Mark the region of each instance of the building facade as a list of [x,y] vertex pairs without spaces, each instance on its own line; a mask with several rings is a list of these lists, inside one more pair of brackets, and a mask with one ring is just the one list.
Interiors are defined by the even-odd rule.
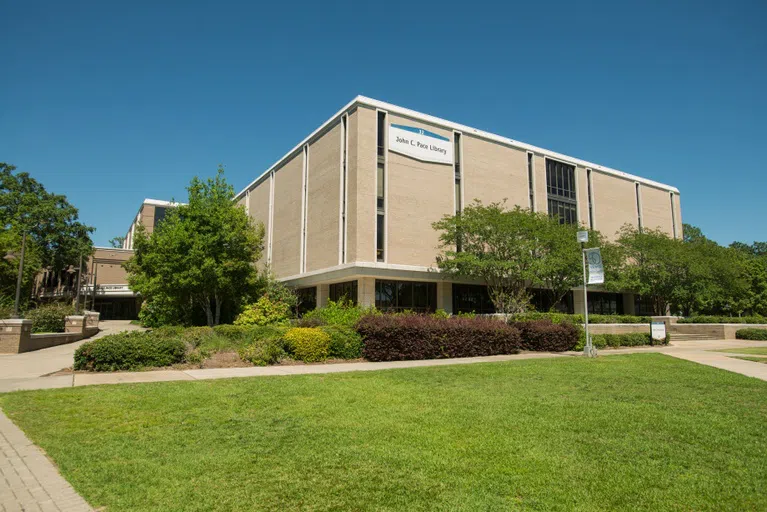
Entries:
[[[266,236],[263,264],[268,264],[278,279],[297,289],[306,303],[319,306],[345,295],[360,304],[389,309],[468,311],[486,312],[491,309],[485,288],[476,282],[447,280],[437,271],[438,235],[431,223],[459,211],[476,198],[484,203],[506,200],[508,208],[517,205],[598,230],[611,239],[625,223],[641,228],[658,228],[677,238],[683,235],[679,190],[674,187],[383,102],[359,96],[349,103],[243,190],[234,198],[254,220],[264,223]],[[642,303],[630,294],[590,292],[589,310],[604,313],[641,313]],[[561,306],[569,311],[582,312],[581,294],[575,293]]]

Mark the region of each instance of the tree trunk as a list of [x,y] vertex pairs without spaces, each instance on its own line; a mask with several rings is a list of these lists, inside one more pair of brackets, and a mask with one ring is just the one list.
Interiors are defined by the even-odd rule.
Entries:
[[214,326],[214,322],[213,313],[211,308],[210,299],[208,296],[204,296],[203,301],[203,307],[205,311],[207,324],[210,328]]
[[221,301],[219,296],[217,292],[214,296],[215,302],[215,314],[214,325],[219,325],[220,321],[221,305]]

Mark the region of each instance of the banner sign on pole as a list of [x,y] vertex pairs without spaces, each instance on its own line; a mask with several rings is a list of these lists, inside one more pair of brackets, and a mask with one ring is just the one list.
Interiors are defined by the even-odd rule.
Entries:
[[661,340],[665,341],[666,337],[666,326],[665,322],[660,322],[652,321],[651,324],[651,336],[653,340]]
[[600,249],[598,248],[585,249],[586,258],[588,265],[588,284],[604,284],[604,272]]

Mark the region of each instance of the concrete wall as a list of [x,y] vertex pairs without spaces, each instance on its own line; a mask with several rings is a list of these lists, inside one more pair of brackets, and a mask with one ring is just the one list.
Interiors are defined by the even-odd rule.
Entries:
[[275,172],[274,207],[274,225],[272,231],[272,269],[277,278],[298,274],[300,269],[301,223],[303,153],[299,152],[282,167]]
[[507,207],[518,205],[527,208],[529,201],[529,193],[526,151],[508,147],[498,143],[463,134],[462,138],[463,152],[463,161],[462,176],[464,192],[464,205],[468,205],[475,199],[479,199],[485,204],[507,200]]
[[624,224],[630,224],[637,228],[638,223],[636,205],[635,183],[632,181],[609,175],[593,170],[592,175],[595,215],[595,229],[599,230],[607,239],[612,240],[616,239],[616,234]]
[[675,323],[670,325],[669,333],[676,334],[681,334],[700,335],[710,337],[716,339],[736,339],[735,333],[740,329],[753,328],[766,329],[767,325],[761,324],[705,324],[683,323]]
[[641,185],[641,196],[643,227],[649,229],[659,229],[673,237],[673,230],[670,192],[645,185]]
[[589,330],[590,334],[618,334],[641,333],[650,333],[650,324],[595,324],[589,323]]
[[260,183],[245,196],[248,201],[248,213],[255,223],[262,223],[265,229],[264,248],[259,264],[266,262],[269,224],[270,181],[268,177]]
[[356,261],[358,253],[358,225],[359,221],[358,210],[358,197],[360,186],[358,157],[359,151],[358,145],[359,139],[359,110],[355,110],[348,117],[347,131],[348,135],[347,164],[347,212],[346,227],[347,235],[346,258],[347,263]]
[[127,284],[127,273],[121,265],[133,255],[133,251],[119,249],[103,248],[96,248],[93,255],[90,259],[89,257],[86,267],[90,273],[92,263],[95,259],[97,270],[97,284]]
[[28,352],[74,342],[92,336],[98,332],[99,314],[94,312],[88,312],[84,315],[66,316],[65,333],[55,333],[32,334],[33,320],[21,319],[12,319],[0,320],[0,354]]
[[339,225],[341,169],[341,146],[342,128],[340,120],[327,132],[309,146],[308,192],[306,258],[306,271],[316,270],[337,265],[339,258]]
[[[350,198],[348,243],[349,251],[348,261],[376,261],[375,235],[376,221],[376,208],[377,124],[376,111],[370,108],[360,107],[350,118],[349,183],[354,182],[349,189]],[[354,190],[354,200],[351,199]]]
[[[386,212],[387,236],[385,262],[391,264],[429,266],[434,265],[439,243],[437,232],[430,225],[446,214],[454,214],[454,173],[452,165],[424,162],[389,151],[387,165]],[[453,133],[435,126],[401,117],[389,115],[386,124],[405,124],[428,130],[453,140]]]

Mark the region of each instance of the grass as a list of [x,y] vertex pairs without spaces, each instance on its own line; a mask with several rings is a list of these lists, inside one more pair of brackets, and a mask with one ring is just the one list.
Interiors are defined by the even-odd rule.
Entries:
[[733,353],[743,354],[760,355],[767,355],[767,347],[747,347],[743,348],[737,348],[729,349],[717,350],[714,352]]
[[0,407],[58,463],[63,474],[93,506],[114,510],[603,510],[767,510],[767,382],[656,354],[633,354],[592,359],[566,358],[339,374],[87,387],[0,394]]
[[730,357],[743,360],[767,364],[767,357],[759,357],[739,356],[730,356]]

